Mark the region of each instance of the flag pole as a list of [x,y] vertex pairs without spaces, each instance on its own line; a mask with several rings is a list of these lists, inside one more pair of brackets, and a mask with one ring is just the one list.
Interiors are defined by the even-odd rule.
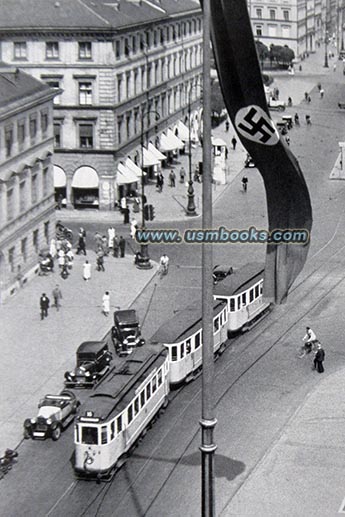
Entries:
[[[202,243],[202,310],[203,344],[202,351],[203,363],[202,386],[202,414],[200,422],[201,428],[201,517],[215,517],[215,486],[214,459],[216,447],[213,438],[214,429],[216,424],[214,401],[214,365],[213,342],[213,289],[212,266],[213,260],[211,243]],[[203,230],[212,229],[212,181],[211,158],[211,96],[210,73],[210,0],[203,0],[203,135],[203,185],[202,194]]]

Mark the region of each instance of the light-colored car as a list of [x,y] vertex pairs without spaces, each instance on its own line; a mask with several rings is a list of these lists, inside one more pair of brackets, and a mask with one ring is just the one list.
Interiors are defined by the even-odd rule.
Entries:
[[283,101],[270,98],[268,104],[269,109],[271,110],[284,111],[286,107],[286,105]]

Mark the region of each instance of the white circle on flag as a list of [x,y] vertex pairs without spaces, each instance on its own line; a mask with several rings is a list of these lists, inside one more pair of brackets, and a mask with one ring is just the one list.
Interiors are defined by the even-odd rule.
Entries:
[[272,120],[262,108],[256,105],[249,105],[239,110],[236,115],[235,120],[235,125],[238,131],[243,137],[260,144],[272,146],[277,144],[280,138],[279,133]]

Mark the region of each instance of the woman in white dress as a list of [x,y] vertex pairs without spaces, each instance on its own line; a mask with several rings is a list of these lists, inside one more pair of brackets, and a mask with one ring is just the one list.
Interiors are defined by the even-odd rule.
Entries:
[[110,311],[110,296],[108,291],[106,291],[103,296],[102,301],[102,311],[105,316],[108,316]]
[[83,265],[83,277],[85,281],[88,281],[91,277],[91,264],[90,264],[87,259]]

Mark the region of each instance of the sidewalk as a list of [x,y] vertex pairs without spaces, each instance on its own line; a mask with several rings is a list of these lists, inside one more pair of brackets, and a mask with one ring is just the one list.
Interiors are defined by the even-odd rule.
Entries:
[[[112,312],[119,308],[123,309],[129,307],[157,271],[156,265],[150,270],[138,270],[133,263],[133,255],[122,258],[105,257],[105,272],[98,272],[95,268],[96,260],[94,251],[88,251],[87,257],[76,255],[71,273],[67,280],[62,280],[57,271],[53,275],[39,277],[29,283],[15,296],[7,300],[0,308],[1,327],[0,346],[2,357],[0,365],[0,374],[2,387],[0,397],[1,416],[0,421],[0,437],[1,451],[7,447],[14,448],[22,438],[22,426],[24,419],[36,415],[38,400],[47,393],[59,393],[63,387],[64,372],[74,367],[76,349],[82,341],[101,339],[112,326]],[[52,290],[57,282],[63,294],[62,307],[58,313],[54,307],[50,307],[48,319],[40,321],[39,298],[44,291],[53,305]],[[108,318],[101,313],[102,296],[106,290],[110,292],[111,312]],[[92,277],[87,284],[82,277],[82,265],[86,258],[92,265]]]

